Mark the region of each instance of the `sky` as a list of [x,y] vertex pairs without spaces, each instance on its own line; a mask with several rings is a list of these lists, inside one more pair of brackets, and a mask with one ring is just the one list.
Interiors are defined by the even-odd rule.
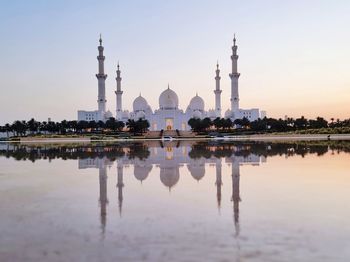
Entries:
[[95,1],[85,0],[58,1],[38,0],[34,1],[0,0],[0,33],[2,37],[0,44],[0,124],[11,123],[15,120],[28,120],[33,117],[41,121],[50,118],[55,121],[77,119],[77,110],[97,110],[97,54],[98,36],[102,34],[105,56],[107,108],[115,113],[116,65],[119,60],[122,75],[123,105],[124,109],[132,110],[132,102],[140,93],[147,99],[153,110],[157,108],[159,95],[169,85],[179,96],[179,107],[185,110],[190,100],[197,92],[205,101],[206,110],[214,107],[215,69],[218,60],[221,72],[222,106],[224,112],[230,107],[230,90],[231,50],[233,35],[236,34],[239,58],[238,67],[241,74],[239,81],[240,108],[259,108],[266,111],[269,117],[298,117],[302,115],[309,118],[320,116],[327,118],[350,118],[350,15],[350,2],[346,0],[289,1],[271,0],[226,1],[194,0]]

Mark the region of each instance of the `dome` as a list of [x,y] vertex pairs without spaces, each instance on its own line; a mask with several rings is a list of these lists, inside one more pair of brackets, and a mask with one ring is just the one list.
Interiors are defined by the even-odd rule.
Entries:
[[209,114],[209,117],[213,119],[214,118],[219,117],[216,111],[214,110],[209,110],[208,114],[209,112],[208,116]]
[[130,117],[129,112],[127,111],[123,111],[122,114],[122,118],[125,119],[129,119]]
[[144,112],[145,111],[138,111],[136,114],[136,120],[140,119],[144,119],[146,115]]
[[162,109],[177,109],[178,107],[178,97],[176,93],[168,87],[165,91],[164,90],[161,94],[159,98],[159,108]]
[[133,105],[133,110],[134,112],[143,111],[147,110],[147,109],[149,106],[145,98],[144,98],[140,95],[134,100]]
[[111,112],[111,111],[108,110],[105,114],[105,119],[109,119],[114,116],[113,115]]
[[190,109],[195,110],[204,111],[204,101],[197,93],[196,96],[193,97],[190,102],[189,107]]
[[204,177],[205,173],[205,165],[204,163],[194,164],[196,163],[191,163],[191,165],[187,165],[187,167],[191,174],[193,178],[197,180],[198,181],[202,179]]
[[162,167],[160,170],[160,179],[163,184],[164,185],[170,189],[172,187],[178,182],[179,178],[179,169],[175,167]]
[[231,110],[227,109],[229,110],[226,110],[225,114],[225,118],[231,118],[232,115]]
[[194,117],[192,118],[199,118],[199,120],[202,116],[202,113],[200,111],[196,110],[197,111],[194,111],[192,116]]
[[141,181],[141,182],[147,178],[149,174],[152,169],[152,165],[147,165],[139,164],[134,166],[134,175],[137,180]]

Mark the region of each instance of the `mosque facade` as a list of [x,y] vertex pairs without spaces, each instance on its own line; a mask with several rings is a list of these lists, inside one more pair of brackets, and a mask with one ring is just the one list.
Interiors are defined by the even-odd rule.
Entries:
[[[195,118],[202,119],[207,117],[213,120],[218,117],[230,118],[232,121],[246,117],[248,120],[252,121],[265,117],[266,113],[257,108],[247,109],[241,109],[239,106],[238,80],[240,75],[237,64],[238,60],[236,38],[234,37],[233,41],[231,61],[232,61],[232,69],[229,75],[231,82],[231,98],[230,96],[231,107],[222,114],[221,99],[220,72],[219,65],[216,65],[215,78],[215,88],[214,92],[215,98],[215,108],[206,110],[204,100],[197,94],[190,100],[189,104],[185,110],[179,108],[179,98],[175,91],[171,89],[169,85],[159,96],[159,108],[153,110],[144,97],[140,94],[133,102],[133,106],[132,111],[125,110],[122,104],[122,100],[123,92],[121,86],[122,81],[120,67],[118,62],[116,73],[116,109],[115,116],[116,120],[126,122],[130,119],[136,120],[141,119],[146,119],[150,124],[150,130],[154,131],[159,130],[180,130],[185,131],[190,130],[188,123],[188,119]],[[98,109],[93,111],[78,110],[78,121],[84,120],[87,121],[105,121],[114,115],[111,112],[106,110],[106,102],[105,81],[107,77],[104,70],[104,63],[105,57],[103,53],[104,49],[100,36],[98,49],[99,55],[97,56],[98,64],[98,72],[96,76],[98,80]]]

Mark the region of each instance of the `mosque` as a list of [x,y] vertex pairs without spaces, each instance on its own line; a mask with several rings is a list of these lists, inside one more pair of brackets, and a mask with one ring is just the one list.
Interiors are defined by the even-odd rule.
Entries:
[[[115,116],[116,120],[126,122],[130,119],[138,120],[139,119],[146,119],[150,124],[150,130],[154,131],[159,130],[180,130],[185,131],[190,130],[188,123],[188,119],[195,118],[202,119],[208,117],[213,120],[218,117],[222,117],[221,96],[222,91],[220,85],[220,75],[219,64],[216,65],[215,86],[214,95],[215,93],[215,109],[205,110],[205,101],[197,94],[191,99],[188,106],[185,110],[179,108],[179,99],[175,91],[168,86],[159,96],[159,108],[154,110],[150,106],[145,98],[141,94],[133,101],[133,109],[131,112],[123,108],[122,104],[121,73],[119,64],[118,62],[116,74],[116,112]],[[233,41],[231,61],[232,61],[232,70],[229,75],[231,80],[231,108],[225,112],[224,117],[229,118],[233,121],[245,117],[251,121],[265,117],[266,113],[257,108],[249,109],[241,109],[239,106],[238,80],[240,75],[237,70],[238,57],[237,52],[236,38],[234,37]],[[105,81],[107,77],[104,71],[104,63],[105,57],[103,53],[104,49],[100,36],[98,49],[99,55],[97,56],[98,64],[98,72],[96,76],[98,80],[98,110],[90,111],[78,110],[78,121],[84,120],[87,121],[105,121],[114,115],[111,112],[106,110],[106,102]]]

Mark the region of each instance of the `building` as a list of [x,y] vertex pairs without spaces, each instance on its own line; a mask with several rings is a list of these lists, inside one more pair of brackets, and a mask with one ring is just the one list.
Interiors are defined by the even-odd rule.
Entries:
[[[141,94],[134,100],[132,111],[125,110],[122,105],[122,98],[123,92],[121,86],[121,73],[119,64],[118,62],[116,73],[116,109],[115,118],[119,121],[127,122],[129,118],[135,120],[142,119],[146,119],[150,124],[150,130],[154,131],[159,130],[190,130],[188,124],[188,120],[192,118],[197,118],[202,119],[208,117],[213,120],[218,117],[222,117],[221,96],[222,91],[220,87],[220,73],[219,64],[216,65],[215,78],[215,88],[214,92],[215,98],[215,109],[206,110],[204,100],[197,93],[190,101],[188,107],[184,110],[179,108],[179,99],[175,91],[171,89],[169,85],[159,96],[159,107],[153,111],[146,99]],[[230,75],[231,83],[231,108],[225,112],[224,117],[232,120],[246,118],[251,121],[264,117],[267,113],[256,108],[250,109],[241,109],[239,106],[238,80],[240,75],[238,72],[238,60],[236,38],[234,37],[233,41],[231,61],[232,61],[232,70]],[[99,53],[98,58],[99,71],[96,75],[98,82],[98,110],[92,111],[78,111],[78,120],[93,121],[105,121],[112,116],[112,112],[106,110],[105,81],[107,77],[104,71],[104,62],[105,58],[103,54],[104,49],[102,45],[102,40],[100,36],[98,49]]]

